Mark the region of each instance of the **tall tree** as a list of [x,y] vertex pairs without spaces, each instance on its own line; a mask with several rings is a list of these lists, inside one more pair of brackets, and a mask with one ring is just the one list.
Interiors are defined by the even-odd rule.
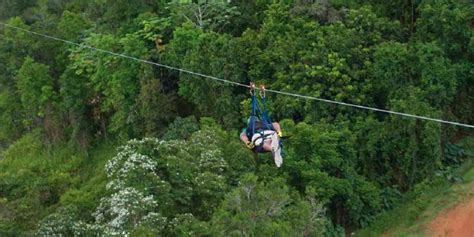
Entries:
[[57,118],[58,116],[56,108],[57,102],[57,92],[55,89],[55,83],[53,79],[49,74],[49,67],[45,65],[35,62],[32,58],[28,57],[25,60],[16,77],[16,84],[22,104],[22,109],[24,114],[23,123],[27,128],[31,129],[37,127],[44,127],[49,138],[56,142],[59,140],[62,134],[60,127],[62,125]]

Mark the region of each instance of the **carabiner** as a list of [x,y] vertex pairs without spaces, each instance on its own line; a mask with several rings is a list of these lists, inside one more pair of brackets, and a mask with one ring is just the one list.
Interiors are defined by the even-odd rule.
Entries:
[[255,83],[251,82],[250,83],[249,87],[250,89],[250,93],[252,96],[255,95],[256,86]]
[[265,95],[266,89],[264,85],[261,85],[260,88],[260,94],[261,98],[265,98]]

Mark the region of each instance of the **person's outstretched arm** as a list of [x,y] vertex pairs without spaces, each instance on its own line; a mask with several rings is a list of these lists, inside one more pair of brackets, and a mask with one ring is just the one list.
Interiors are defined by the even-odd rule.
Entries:
[[240,135],[240,137],[241,141],[245,143],[246,145],[249,141],[249,139],[245,132],[242,132]]
[[279,137],[282,137],[282,132],[280,124],[278,122],[274,122],[272,123],[273,127],[277,133]]

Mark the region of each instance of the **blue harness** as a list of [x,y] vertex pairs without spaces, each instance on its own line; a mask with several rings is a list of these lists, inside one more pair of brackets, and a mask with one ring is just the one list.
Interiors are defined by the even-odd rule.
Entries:
[[266,137],[264,131],[268,130],[275,131],[274,127],[273,127],[271,119],[269,115],[268,108],[266,104],[266,99],[263,95],[261,99],[263,109],[263,113],[260,109],[257,97],[253,92],[251,99],[251,104],[252,108],[246,131],[247,137],[251,140],[255,134],[260,134],[262,139],[262,143],[254,148],[254,152],[263,152],[263,147],[264,141]]

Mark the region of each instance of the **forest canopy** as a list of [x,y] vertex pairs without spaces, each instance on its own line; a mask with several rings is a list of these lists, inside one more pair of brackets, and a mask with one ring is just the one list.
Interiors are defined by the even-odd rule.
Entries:
[[[249,1],[125,0],[9,0],[0,2],[0,165],[0,235],[79,236],[99,235],[114,236],[274,236],[338,236],[370,225],[378,215],[394,208],[407,197],[441,180],[453,179],[452,170],[469,158],[462,140],[474,136],[473,129],[269,93],[267,99],[273,120],[280,121],[284,134],[292,135],[284,144],[284,166],[276,168],[270,154],[253,155],[239,140],[239,130],[246,125],[251,103],[248,89],[94,50],[90,47],[244,84],[255,82],[271,89],[331,100],[474,125],[474,4],[463,0],[428,1],[322,0]],[[75,43],[70,44],[26,32],[9,26],[55,37]]]

